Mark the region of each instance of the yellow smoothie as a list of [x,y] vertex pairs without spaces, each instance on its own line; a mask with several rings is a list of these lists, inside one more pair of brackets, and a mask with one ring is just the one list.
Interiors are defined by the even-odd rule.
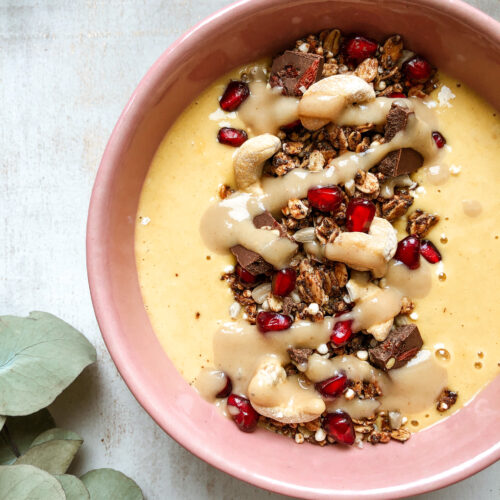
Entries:
[[[418,325],[425,347],[447,371],[449,388],[460,393],[453,411],[457,411],[500,372],[500,337],[496,321],[496,312],[500,297],[497,281],[500,264],[500,199],[497,192],[500,181],[498,165],[500,122],[495,111],[469,88],[442,74],[438,77],[442,85],[425,102],[437,115],[440,130],[448,141],[438,167],[427,164],[411,177],[419,183],[410,213],[417,208],[440,215],[441,219],[428,236],[441,251],[444,260],[432,267],[432,288],[426,296],[415,300],[416,307],[410,318]],[[215,253],[207,249],[200,234],[200,222],[207,208],[217,200],[217,188],[222,184],[234,185],[232,160],[235,149],[218,143],[216,137],[220,126],[247,128],[235,112],[227,113],[220,109],[218,99],[230,78],[238,80],[242,67],[218,79],[185,110],[168,132],[157,151],[144,184],[137,215],[136,234],[136,259],[143,299],[153,327],[167,355],[187,381],[192,384],[201,369],[214,365],[214,334],[222,324],[230,320],[228,309],[234,301],[231,290],[220,277],[234,262],[233,255]],[[418,430],[442,419],[452,412],[438,413],[434,406],[415,414],[405,414],[411,423],[409,430]],[[396,225],[403,238],[405,221]]]

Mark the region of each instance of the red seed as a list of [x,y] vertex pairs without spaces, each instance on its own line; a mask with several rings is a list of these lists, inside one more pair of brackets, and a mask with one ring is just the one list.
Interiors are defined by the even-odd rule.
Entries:
[[222,144],[237,147],[241,146],[248,138],[247,133],[243,130],[228,127],[224,127],[219,130],[217,137],[217,140]]
[[343,392],[347,386],[348,380],[346,374],[340,373],[333,377],[315,384],[316,390],[326,397],[333,398],[340,396]]
[[[252,432],[256,429],[259,418],[259,415],[251,405],[250,401],[243,397],[233,394],[228,397],[227,404],[230,407],[229,412],[233,420],[242,432]],[[231,409],[235,407],[238,411]]]
[[272,282],[272,294],[279,296],[285,296],[289,294],[294,289],[296,280],[296,271],[291,268],[287,268],[276,272],[273,277]]
[[256,282],[257,278],[257,276],[251,273],[239,265],[236,265],[235,271],[238,276],[242,282],[250,284]]
[[446,140],[442,135],[441,133],[437,131],[433,131],[432,134],[432,136],[435,142],[437,147],[440,149],[446,144]]
[[289,316],[274,312],[262,311],[258,313],[256,320],[257,326],[260,332],[264,333],[270,331],[281,331],[290,328],[293,319]]
[[232,111],[236,110],[249,95],[250,91],[248,86],[245,82],[232,80],[228,85],[225,90],[220,100],[220,105],[223,110],[228,111]]
[[332,212],[338,209],[343,201],[343,197],[341,189],[337,186],[330,186],[326,187],[310,188],[307,195],[310,204],[319,210],[325,212]]
[[347,413],[342,410],[337,410],[336,412],[327,414],[323,423],[326,432],[335,439],[338,443],[352,445],[355,441],[355,433],[352,420],[348,413]]
[[371,201],[361,198],[354,198],[349,203],[347,207],[346,214],[347,221],[346,222],[346,230],[350,232],[368,232],[376,212],[376,207]]
[[393,98],[406,98],[406,95],[404,93],[398,92],[394,92],[390,94],[386,97]]
[[399,242],[394,258],[402,262],[411,269],[415,269],[419,268],[420,264],[420,241],[418,237],[414,236],[408,236]]
[[340,346],[345,344],[351,337],[353,333],[352,330],[352,320],[336,322],[333,329],[330,339],[336,346]]
[[356,62],[360,62],[365,59],[373,56],[377,50],[378,44],[374,41],[361,36],[354,36],[346,41],[344,46],[344,50],[349,59]]
[[293,130],[297,128],[301,125],[301,123],[300,119],[299,119],[287,124],[280,127],[282,131],[289,131]]
[[217,393],[216,398],[225,398],[229,396],[231,394],[232,390],[232,384],[231,380],[229,376],[225,375],[226,382],[225,386],[222,390]]
[[438,262],[442,260],[442,257],[439,251],[431,241],[425,239],[421,241],[420,248],[420,253],[428,262],[433,264]]
[[419,56],[415,56],[403,64],[403,72],[407,80],[408,80],[412,83],[423,83],[427,81],[430,77],[432,72],[432,67],[428,61]]

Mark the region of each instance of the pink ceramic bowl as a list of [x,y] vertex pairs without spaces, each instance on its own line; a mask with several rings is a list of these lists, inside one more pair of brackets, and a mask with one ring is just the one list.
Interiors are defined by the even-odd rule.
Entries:
[[218,76],[238,65],[279,51],[304,34],[332,26],[377,37],[397,32],[403,35],[408,45],[431,60],[434,64],[470,85],[500,110],[500,96],[496,84],[500,79],[500,24],[458,0],[244,0],[220,11],[197,25],[167,49],[142,80],[123,112],[111,136],[99,169],[92,197],[88,222],[87,247],[88,272],[94,308],[105,342],[121,374],[138,401],[166,432],[194,454],[216,467],[238,478],[264,488],[285,494],[309,498],[389,498],[421,493],[461,480],[494,462],[500,457],[500,427],[492,425],[500,416],[500,378],[493,382],[463,409],[442,423],[416,435],[405,445],[395,443],[362,449],[338,447],[321,448],[310,445],[298,446],[288,439],[262,430],[250,435],[239,432],[232,422],[221,417],[215,407],[202,400],[181,377],[167,357],[156,338],[144,309],[139,287],[134,256],[134,224],[141,187],[156,149],[167,130],[186,105]]

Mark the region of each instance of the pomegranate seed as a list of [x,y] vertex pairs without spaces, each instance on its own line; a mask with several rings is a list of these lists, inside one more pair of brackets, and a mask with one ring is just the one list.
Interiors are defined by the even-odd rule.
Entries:
[[435,142],[437,147],[440,149],[446,144],[446,140],[442,135],[441,133],[437,131],[433,131],[432,134],[432,136]]
[[403,72],[407,80],[413,83],[423,83],[427,81],[431,75],[432,71],[432,67],[428,61],[419,56],[415,56],[406,62],[403,66]]
[[420,253],[428,262],[433,264],[438,262],[442,260],[442,257],[439,251],[431,241],[427,240],[422,240],[420,246]]
[[226,375],[225,376],[226,380],[226,384],[224,388],[218,393],[217,392],[216,398],[225,398],[229,396],[231,394],[232,390],[232,383],[230,378]]
[[333,329],[330,339],[336,346],[340,346],[345,344],[351,337],[353,333],[352,330],[352,320],[336,322]]
[[290,316],[274,312],[262,311],[258,313],[256,320],[257,326],[260,332],[264,333],[270,331],[279,331],[287,329],[291,326],[292,322],[292,318]]
[[333,377],[315,384],[315,388],[325,397],[334,398],[340,396],[344,390],[347,386],[348,380],[346,374],[340,373]]
[[333,212],[339,208],[343,200],[342,192],[338,186],[330,186],[328,187],[321,187],[309,189],[307,196],[311,205],[321,211],[326,212],[330,211]]
[[406,98],[406,95],[404,93],[398,92],[394,92],[390,94],[387,96],[390,98]]
[[296,280],[296,271],[291,268],[287,268],[279,271],[274,274],[272,281],[272,294],[279,296],[286,296],[294,289]]
[[250,91],[248,86],[245,82],[232,80],[228,85],[225,90],[220,100],[220,105],[223,110],[228,111],[235,111],[249,95]]
[[219,130],[217,137],[218,141],[223,144],[235,147],[241,146],[248,138],[247,133],[243,130],[228,127],[224,127]]
[[242,282],[250,284],[256,282],[257,278],[257,276],[251,273],[239,265],[237,265],[235,269],[235,271],[238,276]]
[[347,413],[342,410],[337,410],[336,412],[327,414],[324,420],[323,424],[327,433],[331,436],[338,442],[343,444],[352,445],[355,441],[355,433],[352,420],[348,413]]
[[[243,397],[233,394],[228,397],[227,404],[230,408],[228,410],[233,420],[240,429],[244,432],[252,432],[256,429],[259,418],[259,415],[251,405],[250,401]],[[235,407],[238,411],[231,409]]]
[[372,40],[365,38],[361,36],[354,36],[345,42],[344,50],[349,59],[356,62],[359,62],[365,59],[373,56],[377,50],[378,44]]
[[408,236],[399,242],[394,258],[402,262],[411,269],[417,269],[420,265],[420,241],[418,237],[414,236]]
[[280,127],[282,131],[289,131],[293,130],[297,128],[301,125],[301,121],[299,119],[287,124]]
[[346,222],[346,230],[350,232],[361,232],[368,233],[370,227],[376,212],[376,207],[371,201],[361,198],[354,198],[349,203],[347,207],[346,214],[347,221]]

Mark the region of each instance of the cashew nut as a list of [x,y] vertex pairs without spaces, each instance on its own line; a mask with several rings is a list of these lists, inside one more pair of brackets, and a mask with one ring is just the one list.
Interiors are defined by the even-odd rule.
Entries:
[[298,423],[311,421],[319,417],[325,410],[325,403],[312,384],[307,384],[303,377],[295,375],[288,377],[278,358],[269,356],[262,361],[248,387],[248,394],[252,405],[259,414],[283,423]]
[[382,218],[374,217],[368,234],[360,232],[343,232],[332,242],[327,244],[325,250],[325,255],[329,260],[341,262],[356,270],[363,271],[371,271],[376,278],[380,278],[386,273],[388,261],[394,256],[397,248],[397,238],[396,233],[390,222]]
[[377,324],[367,328],[367,332],[373,335],[374,338],[378,341],[384,341],[387,337],[393,325],[394,318],[390,318],[390,319],[382,323]]
[[310,130],[316,130],[330,122],[335,122],[347,105],[355,103],[361,103],[375,99],[375,93],[372,86],[361,78],[352,74],[339,74],[322,79],[312,85],[307,90],[302,97],[299,103],[299,117],[304,127]]
[[262,174],[262,169],[265,161],[277,152],[281,146],[281,142],[279,138],[271,134],[266,133],[252,138],[243,143],[236,152],[233,158],[233,165],[236,183],[239,189],[245,189],[259,180]]
[[[351,278],[346,285],[346,286],[350,299],[358,305],[375,299],[381,302],[381,295],[387,292],[368,280],[369,277],[367,273],[355,272],[351,272]],[[366,331],[374,336],[377,341],[382,341],[386,339],[393,325],[394,317],[391,317],[386,320],[376,324],[366,325]]]

